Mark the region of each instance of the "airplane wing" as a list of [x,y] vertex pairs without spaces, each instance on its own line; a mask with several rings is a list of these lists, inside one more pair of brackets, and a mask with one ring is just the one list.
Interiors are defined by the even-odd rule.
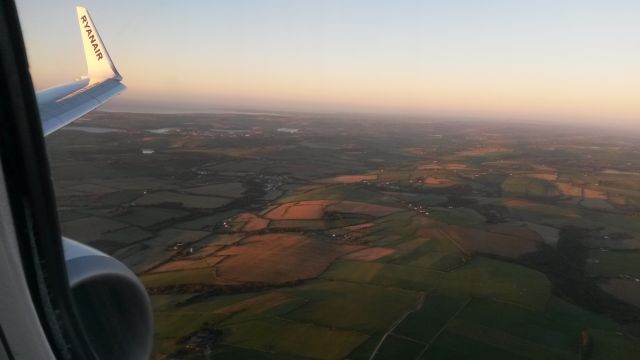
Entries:
[[126,89],[125,85],[121,83],[122,78],[112,61],[102,40],[87,10],[82,7],[77,7],[77,13],[88,70],[87,76],[75,82],[40,91],[36,94],[44,135],[46,136],[67,125],[80,117],[105,103],[113,97]]

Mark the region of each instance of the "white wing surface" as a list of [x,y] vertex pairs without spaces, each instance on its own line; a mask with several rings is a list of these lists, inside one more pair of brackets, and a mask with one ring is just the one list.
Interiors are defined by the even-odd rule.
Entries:
[[87,76],[81,80],[41,91],[36,94],[40,113],[43,131],[46,136],[70,123],[103,104],[113,97],[126,89],[125,85],[121,83],[122,78],[112,61],[102,40],[87,10],[82,7],[77,7],[77,13],[87,65]]

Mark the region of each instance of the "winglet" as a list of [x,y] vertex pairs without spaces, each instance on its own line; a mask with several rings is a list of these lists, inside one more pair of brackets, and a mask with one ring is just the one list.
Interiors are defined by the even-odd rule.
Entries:
[[78,6],[76,9],[81,33],[88,70],[88,76],[91,83],[99,82],[108,79],[122,80],[121,76],[115,67],[99,34],[87,10],[83,7]]

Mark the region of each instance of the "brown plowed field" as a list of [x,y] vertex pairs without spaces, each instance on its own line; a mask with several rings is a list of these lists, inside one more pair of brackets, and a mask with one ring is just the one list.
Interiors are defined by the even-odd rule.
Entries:
[[251,213],[242,213],[233,220],[239,222],[245,222],[241,230],[244,232],[249,232],[262,230],[266,228],[269,224],[269,220],[263,218]]
[[324,212],[324,208],[329,204],[333,202],[329,201],[303,201],[301,202],[295,202],[283,204],[268,212],[265,217],[272,220],[313,220],[322,218]]
[[444,186],[442,187],[450,186],[454,184],[451,180],[444,178],[431,176],[426,178],[423,182],[425,185],[432,186]]
[[296,234],[268,234],[252,236],[244,240],[238,246],[231,246],[216,253],[219,256],[227,256],[227,258],[216,266],[217,270],[217,276],[222,279],[234,282],[260,282],[279,283],[316,277],[322,272],[337,258],[346,254],[363,248],[359,246],[345,245],[338,245]]

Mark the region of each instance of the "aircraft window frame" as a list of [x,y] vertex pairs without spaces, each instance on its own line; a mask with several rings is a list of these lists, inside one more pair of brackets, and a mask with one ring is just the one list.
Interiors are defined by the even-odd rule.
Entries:
[[0,155],[8,195],[6,200],[11,210],[24,274],[28,283],[32,301],[49,344],[56,357],[60,359],[92,359],[97,358],[83,332],[73,304],[66,271],[61,236],[52,184],[35,94],[29,71],[27,57],[15,3],[11,1],[3,1],[0,7]]

